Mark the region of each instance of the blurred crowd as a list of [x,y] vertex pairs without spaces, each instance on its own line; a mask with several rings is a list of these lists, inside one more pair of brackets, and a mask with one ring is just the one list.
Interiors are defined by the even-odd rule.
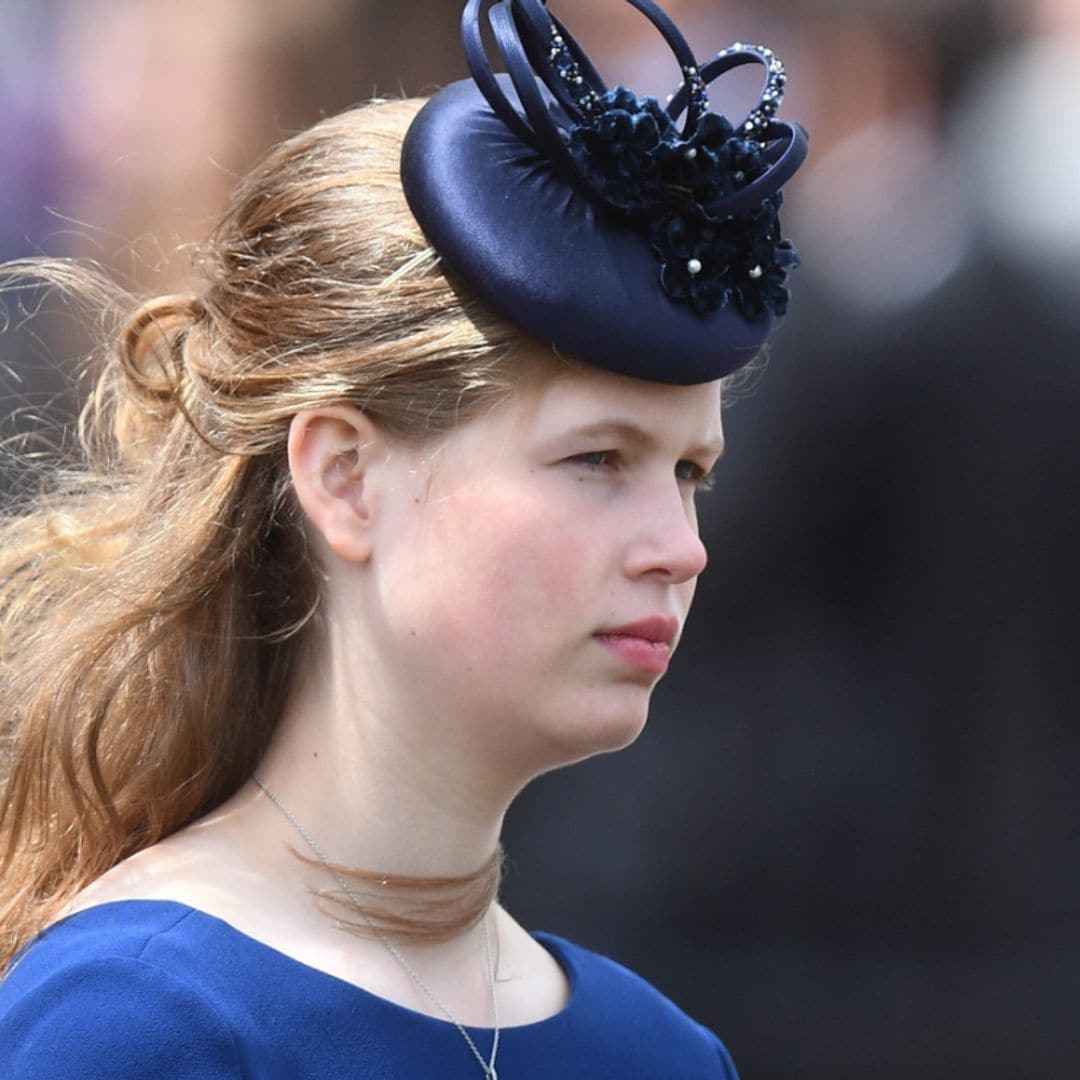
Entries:
[[[627,961],[725,1037],[747,1080],[1074,1077],[1080,1057],[1080,862],[1069,836],[1079,815],[1080,573],[1076,568],[1080,470],[1080,0],[665,0],[701,57],[737,40],[768,42],[788,65],[791,115],[812,130],[811,159],[789,190],[784,223],[803,255],[792,311],[763,369],[732,391],[726,464],[701,510],[712,553],[689,631],[644,737],[631,751],[546,778],[524,795],[509,824],[507,901],[527,924],[562,932]],[[455,30],[460,1],[196,0],[6,0],[0,52],[0,106],[9,136],[0,163],[0,257],[70,254],[100,260],[134,288],[168,292],[188,278],[184,245],[203,237],[233,182],[275,138],[367,97],[422,93],[465,73]],[[85,342],[52,307],[28,325],[9,299],[12,328],[0,338],[8,430],[74,407],[64,368]],[[660,97],[673,88],[678,71],[640,15],[614,0],[551,0],[611,80]],[[737,76],[712,91],[713,105],[736,118],[758,88]]]

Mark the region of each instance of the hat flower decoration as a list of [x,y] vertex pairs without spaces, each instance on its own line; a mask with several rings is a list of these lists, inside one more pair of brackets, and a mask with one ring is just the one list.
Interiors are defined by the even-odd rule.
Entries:
[[[468,0],[461,20],[465,50],[472,78],[440,90],[417,115],[403,147],[402,174],[405,195],[422,228],[445,262],[497,310],[535,337],[586,363],[661,382],[693,383],[723,376],[754,357],[788,306],[787,274],[799,264],[794,247],[780,232],[781,188],[805,160],[809,140],[802,126],[776,117],[787,85],[784,66],[768,47],[736,43],[701,65],[670,18],[652,0],[626,0],[650,19],[679,63],[684,80],[665,105],[623,87],[608,88],[585,53],[542,0],[496,0],[485,11],[507,74],[494,74],[480,34],[484,0]],[[762,67],[765,79],[756,105],[739,125],[709,110],[708,86],[721,75],[750,63]]]

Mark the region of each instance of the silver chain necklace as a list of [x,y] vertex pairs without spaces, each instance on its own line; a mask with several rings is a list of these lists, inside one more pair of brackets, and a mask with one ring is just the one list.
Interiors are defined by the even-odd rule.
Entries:
[[406,973],[428,998],[456,1027],[483,1071],[486,1080],[498,1080],[495,1066],[500,1037],[495,986],[495,976],[490,945],[487,914],[483,919],[482,928],[483,947],[490,993],[493,1024],[493,1041],[489,1059],[485,1061],[469,1033],[442,1001],[417,973],[399,950],[368,915],[360,898],[345,879],[333,868],[328,857],[309,832],[259,776],[253,775],[253,780],[290,823],[328,871],[351,902],[374,935]]

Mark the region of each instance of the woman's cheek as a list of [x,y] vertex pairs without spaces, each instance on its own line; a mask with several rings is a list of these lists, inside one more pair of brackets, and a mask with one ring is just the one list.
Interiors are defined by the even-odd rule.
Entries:
[[590,626],[596,614],[588,611],[589,598],[604,590],[604,583],[597,580],[594,545],[576,522],[552,515],[531,502],[500,500],[471,506],[455,520],[469,523],[468,528],[440,531],[441,562],[444,569],[443,594],[447,604],[442,616],[449,628],[467,637],[477,632],[514,635],[521,641],[556,624],[570,626],[580,619]]

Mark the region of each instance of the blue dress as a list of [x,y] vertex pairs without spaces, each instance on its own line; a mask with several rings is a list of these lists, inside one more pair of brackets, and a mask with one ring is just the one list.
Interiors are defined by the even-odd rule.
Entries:
[[[147,1080],[483,1080],[480,1066],[453,1025],[406,1008],[296,961],[205,913],[172,901],[124,900],[84,910],[48,929],[23,952],[0,985],[0,1077],[22,1080]],[[571,991],[566,1009],[546,1020],[502,1030],[497,1065],[500,1080],[736,1080],[736,1072],[722,1043],[647,983],[616,963],[553,936],[536,934],[568,975]],[[484,1056],[491,1048],[491,1030],[468,1029]]]

